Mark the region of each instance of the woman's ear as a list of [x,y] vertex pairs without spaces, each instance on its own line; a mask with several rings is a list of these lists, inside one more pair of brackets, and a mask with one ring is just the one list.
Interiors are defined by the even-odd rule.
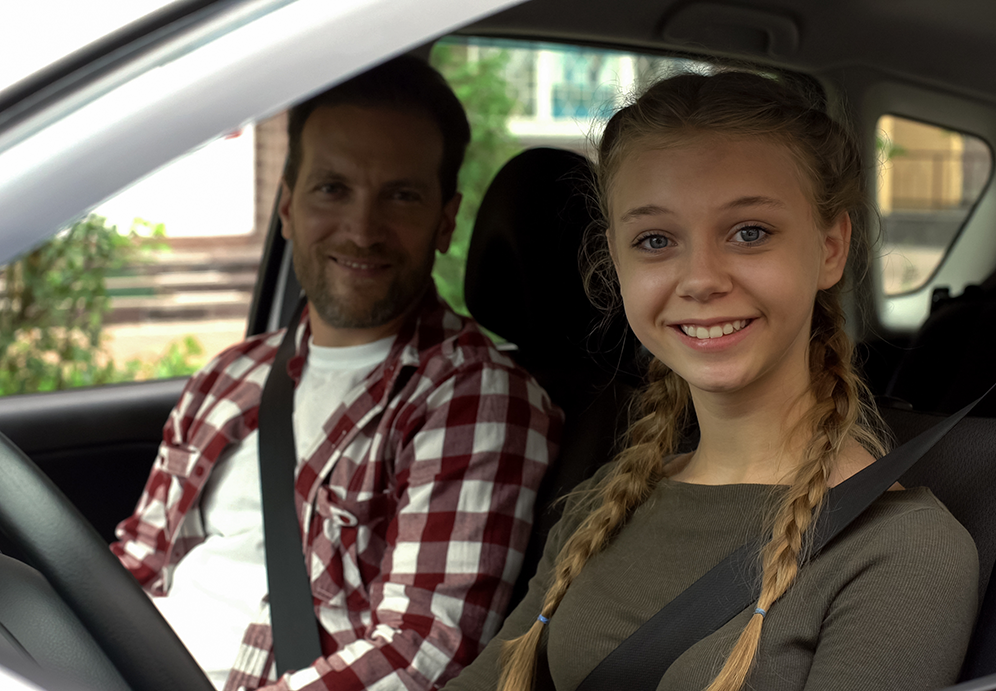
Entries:
[[614,235],[610,226],[604,230],[605,235],[605,239],[613,265],[613,267],[618,273],[618,264],[615,247],[613,241]]
[[852,230],[851,220],[847,212],[842,212],[830,227],[823,232],[823,257],[818,284],[818,288],[822,290],[828,289],[838,283],[842,278],[848,255]]

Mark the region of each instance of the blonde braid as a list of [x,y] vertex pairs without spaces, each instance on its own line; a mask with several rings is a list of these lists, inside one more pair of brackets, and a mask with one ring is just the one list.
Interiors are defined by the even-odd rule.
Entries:
[[[885,449],[878,432],[882,424],[871,402],[871,396],[852,366],[853,346],[843,327],[845,317],[834,294],[820,293],[814,313],[810,349],[811,390],[817,402],[801,424],[814,431],[792,484],[775,514],[771,540],[762,551],[762,589],[757,604],[758,609],[767,612],[795,580],[800,566],[808,556],[808,530],[815,520],[827,492],[830,474],[848,439],[856,439],[876,455],[884,454]],[[740,691],[753,666],[759,645],[764,615],[755,612],[734,646],[723,668],[705,691]]]
[[[547,591],[540,614],[547,618],[553,616],[570,585],[590,558],[602,550],[635,509],[642,503],[665,474],[667,457],[673,453],[685,424],[689,399],[687,384],[660,361],[654,360],[649,367],[649,382],[640,395],[636,406],[645,414],[629,429],[630,444],[615,459],[610,473],[580,501],[577,511],[584,512],[586,508],[593,508],[565,544],[557,558],[553,582]],[[505,643],[502,652],[502,673],[498,691],[529,691],[533,686],[536,658],[543,625],[537,620],[526,633]]]

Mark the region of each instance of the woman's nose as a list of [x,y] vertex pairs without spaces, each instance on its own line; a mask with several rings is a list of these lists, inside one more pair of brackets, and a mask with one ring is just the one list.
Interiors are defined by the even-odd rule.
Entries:
[[705,302],[717,296],[728,293],[732,287],[732,280],[720,250],[716,247],[703,245],[691,248],[676,268],[680,273],[676,288],[678,295],[699,302]]

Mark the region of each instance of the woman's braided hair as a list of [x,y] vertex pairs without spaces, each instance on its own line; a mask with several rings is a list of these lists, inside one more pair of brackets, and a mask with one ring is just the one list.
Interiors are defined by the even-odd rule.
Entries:
[[[744,72],[722,72],[713,76],[686,74],[655,83],[634,102],[617,112],[607,125],[598,150],[598,196],[606,226],[591,234],[587,249],[589,293],[607,309],[618,308],[619,291],[605,239],[612,183],[622,161],[640,147],[658,147],[694,133],[713,133],[740,138],[765,137],[789,147],[808,183],[817,222],[826,229],[845,212],[852,221],[851,269],[867,260],[868,244],[865,222],[869,215],[860,152],[851,136],[806,94],[770,78]],[[810,437],[792,483],[774,513],[771,541],[762,550],[762,587],[757,607],[766,611],[789,589],[806,554],[807,533],[827,493],[829,476],[847,440],[856,440],[876,456],[885,453],[881,422],[867,388],[853,367],[853,345],[845,330],[838,285],[817,294],[809,344],[810,389],[815,403],[801,423]],[[690,411],[688,385],[662,362],[654,359],[649,367],[648,382],[637,400],[637,416],[629,431],[627,448],[616,457],[612,469],[581,504],[590,511],[561,550],[540,614],[547,618],[553,615],[571,583],[591,556],[599,552],[668,472],[667,459],[674,454]],[[523,635],[504,644],[500,691],[528,691],[532,686],[542,624],[537,622]],[[756,658],[764,616],[755,612],[707,691],[740,691]]]

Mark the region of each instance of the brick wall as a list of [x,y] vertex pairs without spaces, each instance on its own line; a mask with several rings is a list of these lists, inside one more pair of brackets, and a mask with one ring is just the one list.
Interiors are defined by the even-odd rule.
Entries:
[[267,231],[281,177],[287,150],[286,124],[287,120],[286,113],[282,113],[256,124],[255,133],[255,220],[254,235],[264,238]]

